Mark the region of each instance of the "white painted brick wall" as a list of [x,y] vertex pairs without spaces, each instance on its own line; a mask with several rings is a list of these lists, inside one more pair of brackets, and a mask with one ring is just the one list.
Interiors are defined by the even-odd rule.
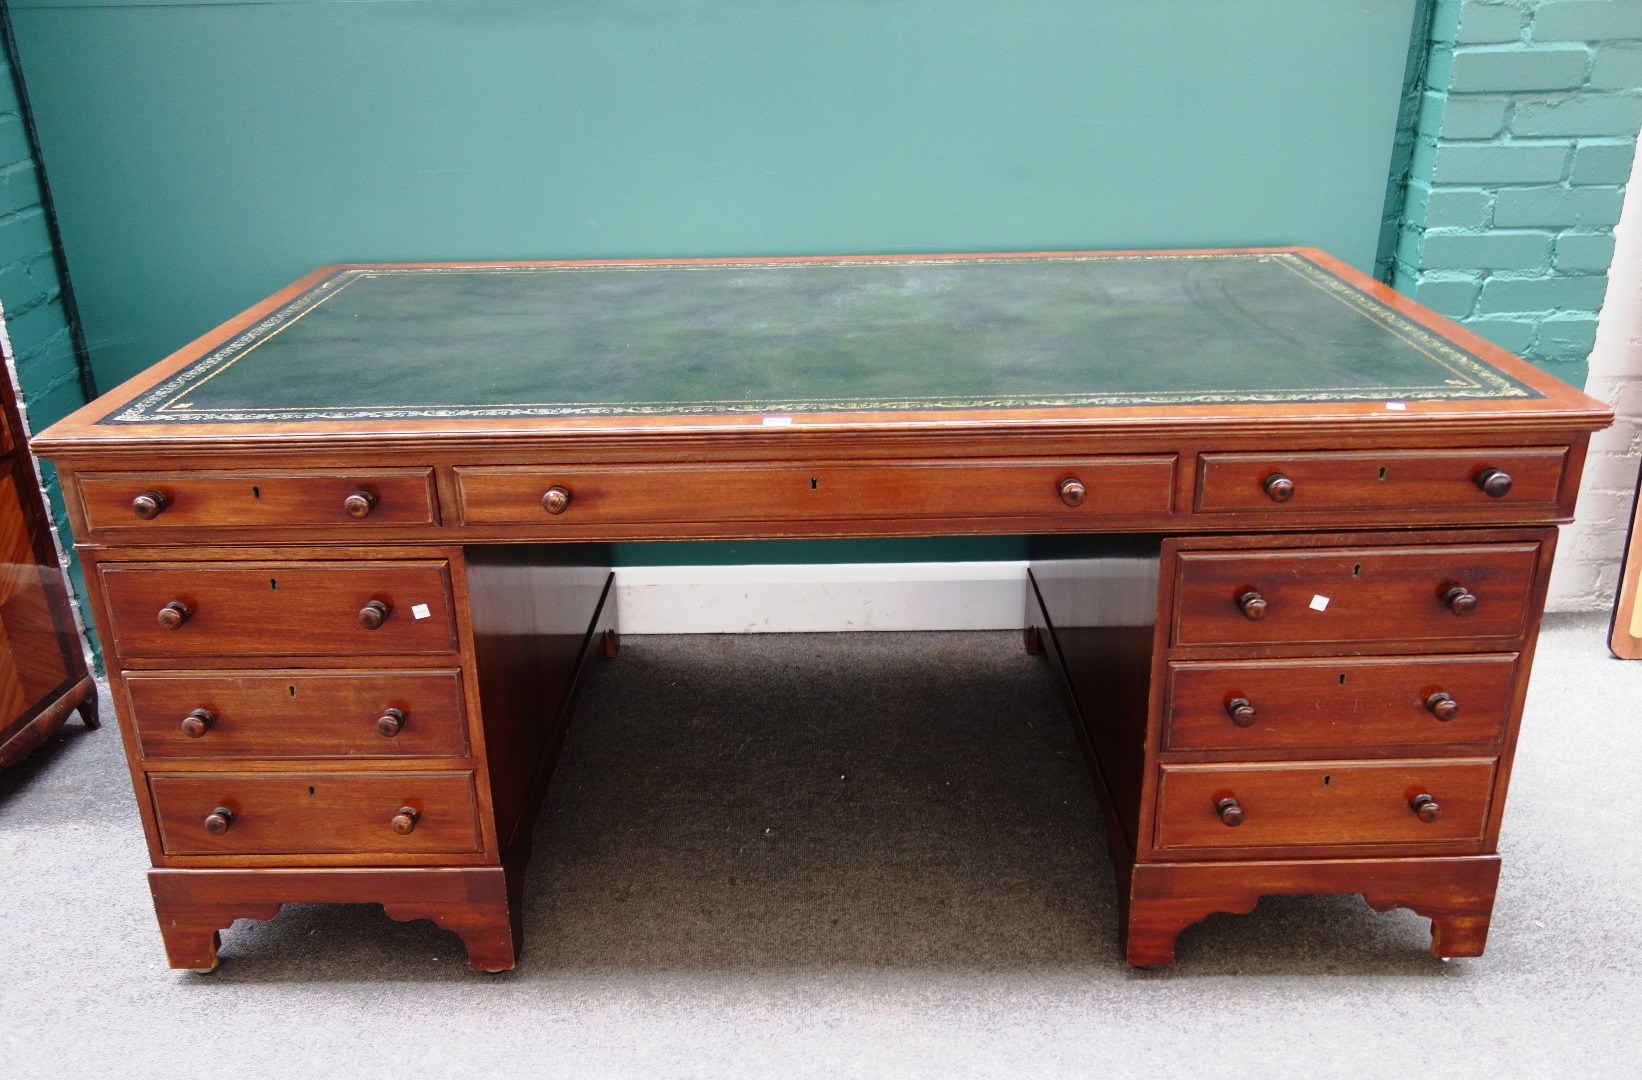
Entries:
[[1614,426],[1593,436],[1574,524],[1563,531],[1548,600],[1549,611],[1606,611],[1612,608],[1617,592],[1619,566],[1628,530],[1642,449],[1642,195],[1635,171],[1616,232],[1616,249],[1590,365],[1587,392],[1615,407],[1617,418]]

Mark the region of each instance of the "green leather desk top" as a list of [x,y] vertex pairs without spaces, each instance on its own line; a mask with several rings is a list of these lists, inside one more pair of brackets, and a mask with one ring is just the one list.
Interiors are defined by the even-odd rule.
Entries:
[[486,267],[349,267],[339,271],[99,422],[103,424],[797,413],[1095,406],[1517,399],[1543,396],[1295,252],[789,262]]

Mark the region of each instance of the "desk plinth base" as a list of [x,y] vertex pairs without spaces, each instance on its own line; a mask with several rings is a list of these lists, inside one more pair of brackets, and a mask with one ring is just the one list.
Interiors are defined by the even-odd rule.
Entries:
[[1442,858],[1360,859],[1162,864],[1135,864],[1126,884],[1120,881],[1126,960],[1132,966],[1168,966],[1175,961],[1175,940],[1181,931],[1215,913],[1250,914],[1263,895],[1361,894],[1372,909],[1385,912],[1402,906],[1432,920],[1432,955],[1441,958],[1478,956],[1484,952],[1500,870],[1498,855]]
[[520,921],[523,864],[516,869],[501,867],[451,868],[380,868],[217,870],[150,870],[149,883],[170,967],[206,971],[216,968],[220,932],[238,918],[271,921],[285,903],[381,903],[388,916],[401,922],[427,918],[462,937],[472,969],[498,971],[514,969],[522,937]]

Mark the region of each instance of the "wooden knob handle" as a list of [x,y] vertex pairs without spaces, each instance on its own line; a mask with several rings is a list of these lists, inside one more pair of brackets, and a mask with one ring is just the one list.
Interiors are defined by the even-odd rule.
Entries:
[[368,491],[361,489],[355,491],[346,497],[343,502],[343,508],[350,517],[357,519],[361,519],[369,515],[374,509],[377,503],[377,499],[375,495]]
[[171,601],[160,609],[157,615],[158,624],[164,629],[175,630],[184,624],[192,615],[191,608],[185,603],[181,601]]
[[386,737],[394,737],[401,731],[405,723],[406,715],[401,709],[391,707],[384,710],[375,725],[380,734]]
[[571,492],[565,487],[555,484],[546,491],[541,500],[543,508],[547,513],[555,515],[562,514],[567,508],[571,500]]
[[1502,498],[1510,492],[1513,482],[1512,477],[1504,471],[1496,468],[1486,468],[1476,476],[1475,481],[1480,489],[1491,498]]
[[1262,485],[1265,492],[1272,501],[1278,503],[1285,503],[1291,500],[1295,492],[1295,483],[1283,473],[1273,473],[1264,480]]
[[218,806],[204,819],[204,827],[209,834],[220,835],[228,831],[234,820],[234,813],[228,807]]
[[1446,722],[1455,718],[1459,711],[1457,703],[1449,693],[1439,691],[1431,694],[1425,699],[1425,706],[1434,716],[1437,720]]
[[1080,505],[1085,501],[1087,493],[1085,486],[1080,480],[1074,477],[1061,481],[1058,487],[1059,496],[1066,505],[1075,507]]
[[132,500],[132,509],[136,516],[145,520],[152,520],[165,510],[169,500],[160,492],[151,490],[143,492]]
[[1430,823],[1439,820],[1441,813],[1440,805],[1434,797],[1427,793],[1422,793],[1415,796],[1410,802],[1410,807],[1419,819],[1423,822]]
[[1226,706],[1228,714],[1237,727],[1250,727],[1256,720],[1256,712],[1249,700],[1242,697],[1237,697],[1230,700]]
[[358,614],[358,620],[361,626],[368,630],[375,630],[380,628],[388,618],[391,613],[391,606],[380,600],[373,599],[367,602],[360,610]]
[[1476,609],[1478,602],[1478,598],[1462,586],[1454,586],[1445,591],[1442,597],[1444,603],[1456,616],[1463,617],[1473,614]]
[[419,811],[412,807],[402,805],[391,821],[391,828],[400,835],[407,835],[413,832],[419,819]]
[[211,712],[203,708],[196,708],[183,719],[180,726],[183,734],[190,738],[202,738],[214,724],[215,718]]
[[1249,590],[1238,597],[1237,602],[1245,617],[1251,621],[1259,621],[1267,615],[1267,602],[1257,591]]
[[1215,809],[1217,815],[1224,824],[1229,827],[1234,827],[1242,823],[1245,813],[1235,797],[1228,796],[1220,799],[1216,802]]

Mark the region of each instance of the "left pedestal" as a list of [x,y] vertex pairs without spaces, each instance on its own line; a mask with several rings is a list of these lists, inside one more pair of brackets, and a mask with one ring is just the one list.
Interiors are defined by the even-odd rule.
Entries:
[[521,947],[520,893],[533,821],[564,736],[578,673],[614,636],[605,549],[588,545],[461,547],[418,545],[328,547],[86,547],[81,548],[109,655],[112,689],[152,857],[151,890],[171,967],[199,970],[215,968],[221,932],[237,918],[272,920],[286,903],[374,903],[398,920],[429,919],[461,936],[475,970],[511,970]]

